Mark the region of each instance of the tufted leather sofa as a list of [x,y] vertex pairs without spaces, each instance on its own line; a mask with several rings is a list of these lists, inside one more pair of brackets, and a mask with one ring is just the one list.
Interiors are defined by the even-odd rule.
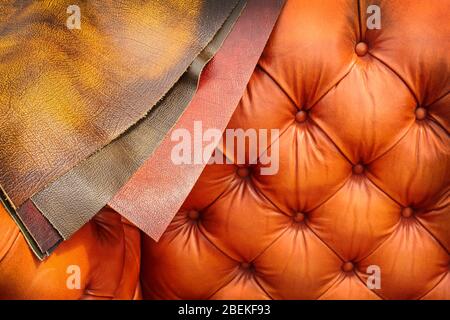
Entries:
[[[144,235],[109,208],[105,208],[88,224],[43,263],[35,259],[9,216],[0,208],[0,298],[14,298],[219,299],[450,299],[450,211],[449,202],[450,156],[449,44],[448,1],[403,0],[399,1],[319,1],[293,0],[287,2],[228,128],[280,129],[279,148],[279,172],[275,175],[260,175],[261,165],[212,164],[207,166],[188,198],[158,243]],[[381,29],[368,30],[366,26],[367,15],[365,8],[371,4],[380,5],[382,17]],[[80,265],[82,272],[81,288],[74,290],[66,289],[67,265]],[[371,266],[377,266],[381,273],[381,288],[369,289],[366,284]]]

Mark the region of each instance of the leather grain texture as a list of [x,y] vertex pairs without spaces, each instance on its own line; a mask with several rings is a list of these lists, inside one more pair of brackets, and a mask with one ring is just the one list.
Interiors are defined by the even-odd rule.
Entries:
[[[450,299],[450,252],[449,149],[450,115],[449,85],[450,64],[448,0],[358,1],[342,0],[287,0],[262,56],[229,123],[227,128],[280,128],[280,169],[276,176],[260,176],[258,165],[248,165],[249,176],[238,175],[238,166],[234,164],[207,166],[170,225],[158,242],[142,234],[142,244],[136,243],[129,235],[122,238],[121,228],[108,227],[107,220],[97,220],[97,216],[69,240],[63,243],[47,261],[40,262],[35,259],[11,218],[0,209],[0,298],[84,298],[89,291],[92,298],[110,297],[120,282],[121,297],[134,298],[139,264],[143,298],[151,299]],[[67,291],[65,269],[72,264],[80,264],[82,272],[82,289]],[[382,11],[381,30],[365,30],[367,4],[379,4]],[[371,291],[366,284],[370,264],[380,266],[382,288]],[[366,54],[359,57],[355,48],[360,41],[369,45]],[[124,230],[135,230],[127,223]],[[112,253],[124,249],[125,255]],[[148,181],[150,187],[159,181]]]
[[236,4],[237,0],[225,1],[176,0],[160,1],[80,1],[81,17],[81,30],[66,28],[67,10],[72,1],[18,1],[8,0],[1,3],[0,10],[0,129],[0,183],[15,207],[19,206],[27,199],[117,137],[143,117],[172,87],[215,34]]
[[[208,165],[175,218],[157,243],[148,236],[143,237],[141,277],[144,298],[153,299],[450,299],[450,197],[450,99],[450,46],[449,1],[358,1],[337,0],[329,1],[288,0],[228,128],[280,128],[279,149],[280,168],[277,175],[260,175],[260,165],[246,165],[248,175],[243,175],[236,164]],[[381,29],[366,30],[368,4],[379,4],[381,11]],[[367,283],[373,273],[369,266],[379,267],[381,285],[370,290]],[[368,46],[365,54],[358,50],[362,41]]]
[[219,49],[224,40],[231,30],[247,1],[240,1],[212,40],[193,62],[187,71],[159,103],[151,110],[149,114],[117,139],[45,188],[31,198],[33,203],[48,220],[51,225],[66,239],[79,229],[107,204],[151,154],[169,130],[176,122],[187,106],[195,93],[201,72],[206,64]]
[[[284,1],[263,0],[263,1],[249,0],[233,30],[225,41],[222,47],[207,66],[202,75],[197,93],[180,119],[168,134],[179,128],[183,128],[193,132],[194,121],[202,121],[203,130],[212,129],[224,130],[240,99],[247,83],[262,52],[278,16]],[[165,139],[154,153],[114,197],[108,204],[114,209],[133,223],[148,235],[157,240],[163,233],[189,193],[204,168],[204,164],[187,164],[177,165],[172,162],[171,153],[173,146],[171,139]]]

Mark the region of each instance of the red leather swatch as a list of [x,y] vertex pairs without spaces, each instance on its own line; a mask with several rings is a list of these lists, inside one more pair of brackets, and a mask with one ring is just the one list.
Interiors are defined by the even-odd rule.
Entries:
[[17,210],[17,214],[20,218],[29,233],[24,235],[29,242],[34,240],[40,252],[35,253],[42,259],[44,256],[49,255],[59,242],[63,241],[62,237],[43,215],[31,200],[28,200]]
[[205,69],[200,79],[198,91],[177,124],[173,127],[159,147],[153,154],[109,203],[111,207],[133,223],[152,238],[158,240],[186,198],[205,166],[204,164],[175,165],[171,160],[171,151],[174,145],[170,138],[171,134],[174,130],[183,128],[193,132],[194,121],[202,121],[203,130],[212,129],[224,130],[240,99],[267,41],[282,7],[284,0],[250,0],[230,34],[219,51]]

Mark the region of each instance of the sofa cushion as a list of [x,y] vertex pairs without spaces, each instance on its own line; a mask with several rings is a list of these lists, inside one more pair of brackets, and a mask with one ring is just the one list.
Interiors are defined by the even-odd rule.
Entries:
[[[280,129],[278,174],[261,175],[261,164],[248,164],[245,169],[235,163],[208,165],[181,209],[158,243],[143,236],[141,278],[144,297],[150,299],[390,299],[450,298],[449,286],[450,212],[449,206],[450,156],[448,97],[450,66],[446,2],[402,1],[375,1],[381,11],[381,29],[367,29],[369,1],[299,1],[288,1],[228,128]],[[234,150],[222,150],[229,156]]]
[[105,208],[92,220],[81,229],[68,241],[61,244],[56,250],[53,255],[42,262],[38,260],[28,246],[23,236],[7,212],[0,205],[0,299],[129,299],[140,298],[139,272],[140,264],[140,234],[138,229],[131,225],[111,209]]

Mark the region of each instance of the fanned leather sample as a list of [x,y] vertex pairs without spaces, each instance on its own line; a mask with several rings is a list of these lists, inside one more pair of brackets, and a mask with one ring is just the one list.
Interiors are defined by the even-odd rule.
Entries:
[[12,207],[17,208],[29,198],[124,132],[139,120],[169,91],[218,31],[236,4],[237,0],[222,1],[180,0],[154,1],[78,1],[81,12],[81,29],[67,29],[66,22],[68,17],[67,10],[73,1],[20,1],[6,0],[0,7],[0,127],[0,183]]
[[[153,109],[148,115],[120,137],[67,173],[31,198],[32,202],[58,231],[65,240],[92,218],[101,208],[105,206],[151,154],[180,116],[191,100],[197,88],[198,82],[202,69],[218,50],[235,23],[247,1],[241,0],[232,12],[214,38],[193,62],[187,71],[163,99]],[[28,201],[24,205],[29,206]]]
[[[212,129],[224,130],[241,98],[247,84],[267,41],[283,5],[284,1],[280,0],[249,0],[234,28],[232,33],[226,39],[222,47],[205,69],[200,80],[199,88],[192,101],[180,119],[171,131],[181,128],[187,129],[193,133],[194,121],[202,121],[203,130]],[[129,220],[154,239],[158,240],[186,198],[204,168],[205,164],[191,164],[175,165],[171,160],[171,151],[174,145],[170,138],[166,138],[154,153],[109,203],[111,207]]]
[[[194,92],[197,83],[198,75],[204,65],[211,57],[218,48],[239,14],[235,13],[231,18],[231,12],[225,23],[207,46],[195,59],[191,64],[186,73],[169,92],[146,117],[146,126],[142,125],[143,119],[112,143],[84,161],[66,174],[61,178],[74,177],[76,181],[69,179],[65,180],[70,183],[59,193],[49,193],[57,198],[50,198],[51,208],[62,204],[66,204],[65,210],[57,212],[50,222],[30,199],[25,201],[17,210],[12,202],[3,190],[0,199],[18,224],[36,255],[41,259],[48,255],[63,239],[68,237],[92,217],[113,195],[126,180],[145,159],[144,154],[156,145],[174,122],[184,108],[183,104],[173,104],[173,111],[165,108],[169,101],[179,102],[184,100],[176,96],[174,92],[188,96]],[[44,199],[43,206],[49,205],[44,196],[38,197],[37,204],[43,204],[38,201]],[[46,190],[55,191],[53,182]],[[184,93],[182,89],[186,87],[190,88],[189,93]],[[111,176],[111,169],[117,169],[116,174]],[[96,204],[97,210],[93,210],[92,203]],[[66,206],[70,203],[75,204],[72,208]],[[128,156],[123,156],[125,152],[129,152]],[[241,11],[242,7],[232,12]],[[141,130],[133,130],[141,126]],[[96,164],[99,159],[104,161]],[[73,208],[80,208],[74,212]],[[129,160],[122,163],[125,158]],[[113,166],[104,168],[109,164]],[[147,136],[141,136],[144,132]],[[56,221],[55,226],[51,223]],[[186,100],[186,105],[190,98]]]

